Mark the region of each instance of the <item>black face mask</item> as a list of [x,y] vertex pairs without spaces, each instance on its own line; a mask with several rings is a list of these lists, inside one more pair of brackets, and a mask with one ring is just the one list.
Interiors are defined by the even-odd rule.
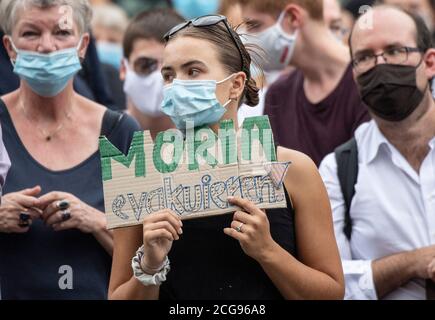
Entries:
[[416,82],[416,71],[417,67],[401,65],[380,64],[357,78],[360,88],[362,99],[364,102],[375,115],[385,120],[396,122],[406,119],[419,105],[424,97],[424,93],[418,89]]

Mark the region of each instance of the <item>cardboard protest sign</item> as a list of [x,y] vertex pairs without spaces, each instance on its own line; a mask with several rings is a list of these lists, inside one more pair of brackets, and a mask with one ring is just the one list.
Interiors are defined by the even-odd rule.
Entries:
[[128,155],[124,155],[105,137],[100,137],[100,148],[105,205],[105,209],[109,229],[141,224],[145,216],[165,208],[170,208],[184,219],[212,216],[236,211],[238,208],[230,205],[227,201],[227,196],[239,196],[250,200],[262,209],[287,207],[282,181],[289,164],[277,162],[273,136],[267,116],[246,118],[241,129],[236,131],[233,121],[222,121],[217,135],[209,128],[194,128],[186,130],[185,134],[174,129],[159,133],[153,143],[149,131],[135,132]]

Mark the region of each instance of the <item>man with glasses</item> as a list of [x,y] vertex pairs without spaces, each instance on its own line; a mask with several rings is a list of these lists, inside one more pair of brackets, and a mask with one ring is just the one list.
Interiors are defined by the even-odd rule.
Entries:
[[360,126],[355,133],[357,155],[355,192],[346,208],[346,192],[339,181],[341,158],[333,154],[327,156],[321,165],[320,170],[329,194],[333,211],[335,230],[346,278],[346,299],[434,299],[435,260],[435,104],[431,96],[429,81],[435,74],[435,51],[432,47],[430,33],[422,19],[393,7],[382,5],[374,8],[359,18],[349,39],[354,75],[363,100],[369,108],[373,120]]

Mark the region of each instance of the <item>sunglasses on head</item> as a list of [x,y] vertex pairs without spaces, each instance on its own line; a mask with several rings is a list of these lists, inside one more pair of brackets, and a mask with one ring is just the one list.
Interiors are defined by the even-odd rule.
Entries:
[[226,28],[237,48],[239,52],[241,58],[243,70],[245,65],[245,60],[243,56],[241,48],[228,22],[226,17],[222,15],[206,15],[204,16],[198,17],[191,20],[186,21],[174,27],[168,32],[163,36],[166,43],[173,35],[189,26],[191,23],[195,27],[206,27],[216,25],[223,22]]

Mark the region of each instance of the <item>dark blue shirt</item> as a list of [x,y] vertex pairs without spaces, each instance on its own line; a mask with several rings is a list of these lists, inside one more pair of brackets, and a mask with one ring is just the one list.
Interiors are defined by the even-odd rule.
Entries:
[[[55,232],[49,227],[45,226],[41,220],[36,220],[27,234],[8,234],[0,233],[0,287],[2,299],[106,299],[107,295],[111,264],[111,257],[91,234],[85,234],[78,230],[68,230],[60,232]],[[38,185],[42,186],[42,195],[55,190],[71,193],[86,203],[99,210],[104,212],[104,205],[100,158],[99,152],[95,152],[86,160],[72,169],[61,171],[52,171],[39,164],[27,151],[18,136],[9,114],[2,100],[0,100],[0,121],[2,125],[4,143],[11,159],[12,165],[8,175],[4,190],[5,194]],[[127,153],[134,131],[140,130],[138,124],[131,118],[124,115],[107,138],[120,150]],[[63,283],[61,278],[64,274],[61,266],[71,267],[73,272],[73,289],[60,289],[59,282]]]

